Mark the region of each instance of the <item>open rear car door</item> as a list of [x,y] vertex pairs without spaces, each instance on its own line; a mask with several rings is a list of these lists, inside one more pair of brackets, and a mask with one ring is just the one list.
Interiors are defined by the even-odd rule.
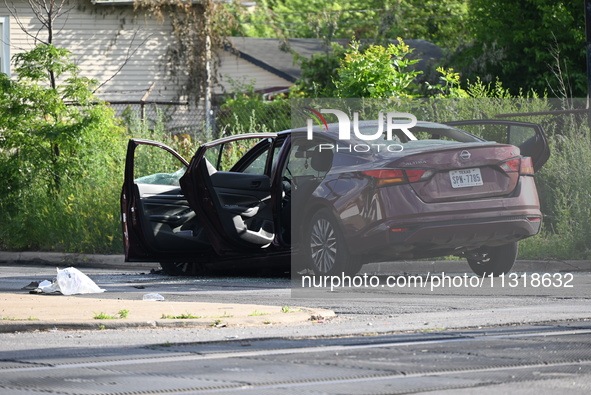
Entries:
[[499,143],[511,144],[520,148],[520,155],[527,157],[531,157],[534,171],[538,171],[546,162],[550,155],[550,150],[542,127],[538,124],[525,122],[506,120],[467,120],[463,121],[444,122],[447,125],[458,127],[466,131],[484,138],[489,141],[495,141]]

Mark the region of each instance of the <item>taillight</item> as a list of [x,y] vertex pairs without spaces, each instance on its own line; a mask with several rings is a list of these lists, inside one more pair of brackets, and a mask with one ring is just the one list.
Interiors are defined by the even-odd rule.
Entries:
[[372,178],[376,179],[377,185],[381,186],[408,183],[423,181],[427,179],[433,175],[433,171],[428,169],[378,169],[363,171],[361,173]]
[[407,169],[405,170],[404,170],[408,178],[409,183],[410,182],[414,182],[421,181],[425,176],[425,179],[429,177],[431,172],[425,169]]
[[506,172],[518,172],[522,175],[533,175],[534,171],[531,157],[517,157],[510,159],[500,163],[499,166]]
[[500,163],[500,167],[506,172],[518,172],[520,169],[521,161],[521,157],[517,157],[505,161]]
[[531,157],[522,157],[520,169],[520,174],[523,175],[534,175],[534,173],[533,162]]

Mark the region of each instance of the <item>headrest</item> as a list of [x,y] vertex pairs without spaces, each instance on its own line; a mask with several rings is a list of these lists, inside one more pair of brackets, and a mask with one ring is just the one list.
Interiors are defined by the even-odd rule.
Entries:
[[205,161],[207,171],[210,176],[216,173],[217,171],[213,165],[205,158],[202,159]]
[[332,150],[326,148],[321,150],[321,146],[317,146],[314,150],[311,157],[311,161],[310,165],[315,171],[322,172],[327,172],[331,169],[333,160],[334,154]]

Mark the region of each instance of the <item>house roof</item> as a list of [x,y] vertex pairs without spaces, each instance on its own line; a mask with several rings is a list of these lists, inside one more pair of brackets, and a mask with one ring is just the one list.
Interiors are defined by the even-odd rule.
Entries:
[[[326,48],[322,39],[290,39],[283,41],[278,39],[270,38],[231,37],[230,41],[233,47],[226,48],[241,58],[254,64],[290,82],[295,82],[301,75],[301,71],[290,50],[295,52],[302,56],[309,58],[314,54],[325,52]],[[411,39],[403,41],[413,49],[412,57],[420,60],[416,67],[420,70],[425,70],[429,64],[442,58],[442,49],[427,40],[416,40]],[[349,40],[333,40],[346,47]]]

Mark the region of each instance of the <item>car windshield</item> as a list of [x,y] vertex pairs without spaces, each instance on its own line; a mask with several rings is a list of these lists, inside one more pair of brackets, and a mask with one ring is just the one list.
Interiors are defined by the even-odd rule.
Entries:
[[151,184],[166,185],[170,185],[179,186],[179,181],[186,171],[186,167],[183,167],[171,173],[157,173],[139,177],[134,180],[137,183]]

